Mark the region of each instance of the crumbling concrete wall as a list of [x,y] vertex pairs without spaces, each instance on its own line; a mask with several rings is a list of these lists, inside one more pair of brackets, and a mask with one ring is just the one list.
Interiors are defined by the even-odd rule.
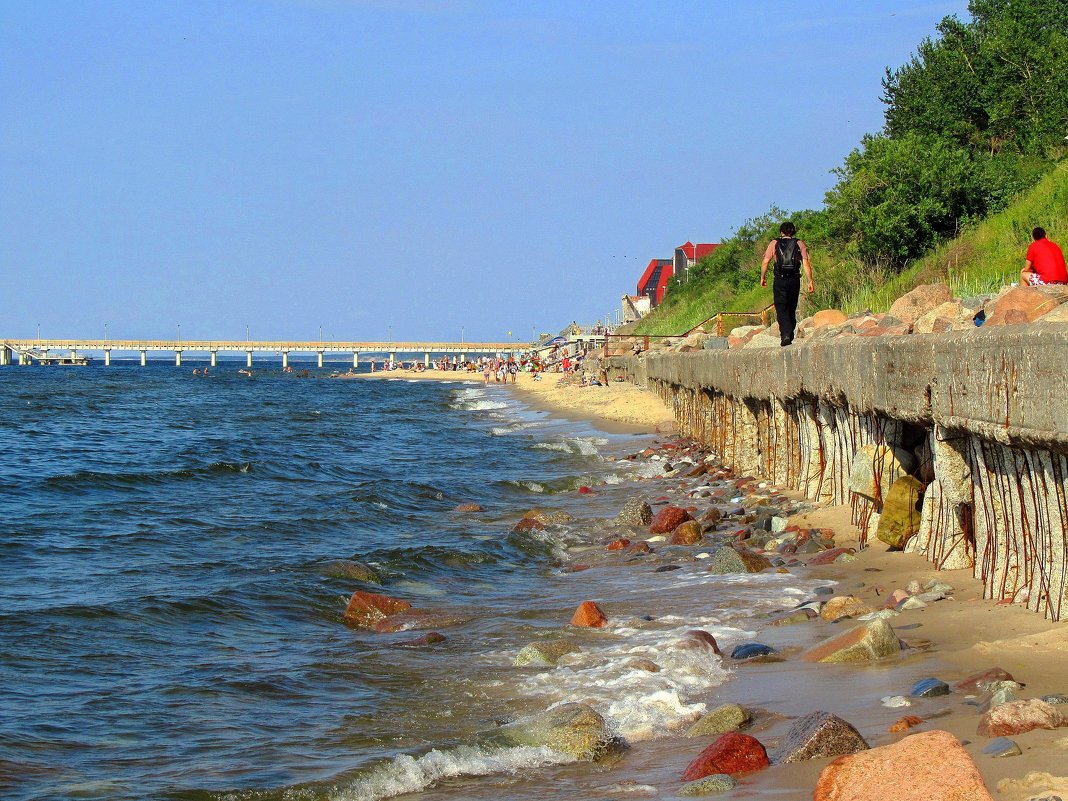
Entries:
[[906,473],[923,494],[917,522],[904,547],[922,553],[940,568],[970,567],[983,582],[987,597],[1013,600],[1056,620],[1067,609],[1065,565],[1068,549],[1068,325],[1045,324],[924,336],[843,337],[795,348],[659,354],[606,359],[608,372],[648,386],[671,404],[680,430],[712,446],[723,461],[739,472],[764,476],[819,501],[850,505],[864,536],[884,533],[879,520],[887,511],[887,489]]

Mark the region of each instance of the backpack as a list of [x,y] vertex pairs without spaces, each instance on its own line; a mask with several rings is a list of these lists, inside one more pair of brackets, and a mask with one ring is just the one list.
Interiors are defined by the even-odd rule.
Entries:
[[780,237],[776,239],[775,256],[775,267],[777,271],[789,273],[798,271],[802,263],[801,253],[798,239],[790,237]]

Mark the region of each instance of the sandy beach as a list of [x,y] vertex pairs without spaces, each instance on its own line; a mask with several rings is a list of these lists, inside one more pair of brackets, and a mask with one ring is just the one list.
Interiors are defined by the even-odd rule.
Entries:
[[[767,620],[753,620],[757,640],[779,649],[786,659],[762,664],[737,663],[734,678],[722,689],[733,701],[761,711],[749,732],[772,748],[784,734],[788,721],[818,709],[835,713],[865,732],[872,748],[897,742],[909,734],[939,729],[958,736],[977,765],[991,794],[1006,801],[1020,801],[1068,791],[1068,771],[1062,767],[1068,740],[1060,729],[1039,729],[1012,736],[1023,754],[999,759],[982,752],[991,740],[977,734],[982,697],[955,691],[935,698],[908,698],[912,684],[929,676],[953,684],[995,666],[1007,671],[1024,686],[1016,697],[1029,699],[1068,691],[1062,665],[1068,650],[1068,636],[1062,624],[1051,623],[1020,606],[1000,604],[981,598],[981,584],[967,571],[938,571],[919,555],[890,551],[876,540],[848,562],[789,568],[810,577],[834,582],[834,596],[853,596],[872,609],[882,608],[890,594],[915,582],[943,581],[954,587],[948,598],[897,614],[888,621],[908,647],[899,658],[844,665],[812,664],[795,659],[800,651],[853,625],[848,618],[834,622],[817,619],[804,625],[767,627]],[[659,397],[629,384],[596,387],[562,386],[551,373],[539,382],[522,373],[514,389],[526,403],[563,416],[594,421],[632,431],[665,432],[672,429],[671,415]],[[745,778],[749,792],[770,797],[809,798],[821,769],[831,760],[824,759],[789,765],[777,765]],[[834,547],[857,548],[858,530],[850,524],[848,507],[819,507],[789,519],[789,525],[834,530]],[[664,479],[656,481],[654,511],[670,503],[687,506],[690,493],[702,479]],[[450,374],[399,371],[358,376],[362,379],[483,381]],[[663,757],[663,742],[638,742],[628,758],[639,772]],[[673,747],[682,766],[708,743],[683,738]],[[890,726],[907,715],[922,719],[905,733],[890,733]],[[878,703],[882,696],[906,696],[909,706],[889,707]],[[794,493],[779,491],[778,495],[798,499]]]

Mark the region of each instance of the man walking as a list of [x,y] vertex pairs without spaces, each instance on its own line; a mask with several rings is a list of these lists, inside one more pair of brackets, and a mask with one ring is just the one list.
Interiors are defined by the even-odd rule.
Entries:
[[804,242],[795,237],[796,231],[794,223],[787,221],[780,226],[780,236],[770,242],[765,252],[761,268],[761,286],[767,285],[766,273],[771,259],[775,261],[773,289],[774,302],[780,333],[781,346],[787,346],[793,343],[796,324],[796,312],[800,290],[800,277],[802,266],[808,281],[807,292],[814,292],[814,284],[809,256]]
[[1033,241],[1026,254],[1025,265],[1021,272],[1021,283],[1025,285],[1064,284],[1068,283],[1068,272],[1063,251],[1057,244],[1047,238],[1045,229],[1036,226],[1032,233]]

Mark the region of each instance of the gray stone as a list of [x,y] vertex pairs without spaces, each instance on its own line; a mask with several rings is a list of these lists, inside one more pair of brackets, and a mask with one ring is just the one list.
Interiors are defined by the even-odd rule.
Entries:
[[496,745],[546,747],[582,761],[593,761],[620,751],[626,744],[614,735],[608,723],[591,706],[581,703],[567,703],[546,711],[527,716],[479,735],[481,741]]
[[1006,737],[1000,737],[993,740],[983,748],[983,753],[996,758],[1008,757],[1021,755],[1022,751],[1016,742]]
[[738,704],[728,703],[720,706],[701,717],[686,733],[686,737],[695,737],[719,734],[740,729],[751,721],[751,716],[748,710]]
[[729,774],[714,774],[682,785],[676,792],[679,796],[702,796],[722,793],[734,789],[738,783]]
[[856,729],[846,721],[832,714],[821,711],[816,711],[796,720],[785,735],[773,761],[777,763],[789,763],[852,754],[869,748],[868,744]]
[[641,526],[647,526],[651,523],[653,515],[651,507],[642,497],[633,496],[627,499],[617,517],[617,522],[624,525]]
[[578,651],[579,647],[569,640],[565,639],[534,641],[521,649],[515,660],[515,666],[553,667],[557,664],[560,658],[566,654]]
[[337,560],[325,564],[321,569],[321,574],[326,577],[350,579],[367,583],[382,584],[382,577],[376,570],[361,562],[354,560]]
[[870,444],[859,449],[854,457],[850,467],[849,490],[868,499],[885,498],[889,493],[891,487],[896,480],[908,474],[916,462],[910,452],[885,445]]

